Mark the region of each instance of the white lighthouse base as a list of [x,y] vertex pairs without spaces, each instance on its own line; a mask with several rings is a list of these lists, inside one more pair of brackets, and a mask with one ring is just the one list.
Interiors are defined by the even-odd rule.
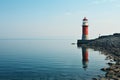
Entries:
[[82,40],[88,40],[88,35],[82,35]]

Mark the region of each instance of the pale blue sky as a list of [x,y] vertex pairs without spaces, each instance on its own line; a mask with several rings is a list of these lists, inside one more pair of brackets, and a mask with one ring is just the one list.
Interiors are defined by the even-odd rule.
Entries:
[[116,32],[120,32],[120,0],[0,0],[0,38],[50,38],[59,37],[63,38],[67,37],[76,38],[81,38],[82,28],[81,30],[82,20],[85,15],[88,18],[89,22],[89,38],[93,38],[98,37],[99,34],[105,35],[107,34],[111,34]]

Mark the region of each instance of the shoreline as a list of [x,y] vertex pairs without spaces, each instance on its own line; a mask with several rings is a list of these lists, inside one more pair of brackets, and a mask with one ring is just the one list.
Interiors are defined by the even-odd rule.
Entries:
[[[86,47],[91,48],[95,50],[101,51],[105,56],[106,54],[106,57],[110,60],[114,60],[112,61],[108,63],[106,63],[110,66],[108,67],[101,68],[102,71],[106,72],[104,76],[102,76],[99,78],[93,78],[93,80],[120,80],[120,33],[114,33],[116,34],[105,36],[101,36],[98,38],[97,38],[90,42],[86,44],[82,44],[78,44],[78,46],[80,45],[82,48],[83,46]],[[112,62],[114,61],[115,63]]]
[[110,54],[110,51],[106,50],[102,48],[97,48],[99,47],[95,48],[96,47],[92,48],[94,47],[88,47],[94,49],[95,50],[103,52],[101,53],[105,55],[107,60],[109,60],[111,61],[107,63],[109,67],[104,67],[99,70],[101,70],[105,72],[105,75],[103,76],[99,75],[102,77],[98,78],[93,78],[93,80],[111,80],[109,79],[114,80],[120,80],[120,57],[111,52]]

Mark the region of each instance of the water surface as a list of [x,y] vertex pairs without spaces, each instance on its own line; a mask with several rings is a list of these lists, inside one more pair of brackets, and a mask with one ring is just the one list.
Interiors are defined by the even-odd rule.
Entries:
[[100,52],[99,51],[95,51],[91,49],[83,48],[78,48],[77,45],[71,45],[72,42],[76,42],[76,40],[0,40],[0,80],[91,80],[92,77],[96,77],[101,74],[104,75],[104,72],[100,71],[101,68],[107,66],[106,63],[109,62],[105,60],[105,56],[100,54]]

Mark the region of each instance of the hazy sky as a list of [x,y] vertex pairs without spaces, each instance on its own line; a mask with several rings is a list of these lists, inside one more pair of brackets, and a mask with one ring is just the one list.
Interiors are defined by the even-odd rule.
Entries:
[[81,38],[82,29],[81,24],[82,26],[82,20],[85,15],[88,18],[89,22],[89,37],[92,38],[98,37],[99,34],[103,35],[106,34],[111,34],[116,32],[120,32],[120,0],[0,0],[0,38],[45,38],[62,37],[66,37]]

